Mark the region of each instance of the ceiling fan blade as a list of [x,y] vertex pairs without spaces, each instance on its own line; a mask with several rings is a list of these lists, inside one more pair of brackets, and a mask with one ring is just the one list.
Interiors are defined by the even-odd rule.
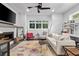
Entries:
[[29,9],[34,7],[28,7]]
[[51,9],[48,7],[42,7],[44,8],[39,8],[43,10],[46,9]]

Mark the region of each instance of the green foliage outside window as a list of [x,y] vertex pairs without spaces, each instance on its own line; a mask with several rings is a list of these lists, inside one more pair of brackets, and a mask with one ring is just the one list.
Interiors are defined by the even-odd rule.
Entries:
[[48,28],[48,21],[43,21],[43,28]]
[[[48,29],[48,21],[30,21],[30,27],[28,28],[35,29],[35,28],[38,29],[42,29],[40,28],[47,29]],[[35,27],[35,25],[36,25],[36,26]]]
[[74,15],[72,17],[73,20],[79,20],[79,13],[78,13]]
[[41,21],[36,21],[36,29],[40,29],[41,27]]
[[35,28],[35,24],[34,21],[30,21],[30,28],[33,29]]

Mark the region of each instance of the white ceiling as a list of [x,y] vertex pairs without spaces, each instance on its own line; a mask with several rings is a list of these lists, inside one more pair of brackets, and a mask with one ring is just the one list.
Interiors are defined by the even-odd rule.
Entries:
[[28,12],[26,11],[27,7],[31,7],[39,5],[36,3],[5,3],[7,4],[14,10],[19,13],[26,13],[28,15],[37,15],[37,14],[40,15],[48,15],[53,14],[52,9],[53,9],[56,11],[53,13],[64,13],[70,9],[78,4],[79,3],[43,3],[43,7],[50,7],[51,9],[49,10],[40,10],[42,11],[38,14],[37,9],[35,8],[30,9],[30,11]]

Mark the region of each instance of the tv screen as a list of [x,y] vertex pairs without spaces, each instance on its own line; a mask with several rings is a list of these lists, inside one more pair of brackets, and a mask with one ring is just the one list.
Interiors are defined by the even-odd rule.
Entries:
[[15,23],[16,15],[15,13],[2,4],[0,2],[0,20],[12,23]]

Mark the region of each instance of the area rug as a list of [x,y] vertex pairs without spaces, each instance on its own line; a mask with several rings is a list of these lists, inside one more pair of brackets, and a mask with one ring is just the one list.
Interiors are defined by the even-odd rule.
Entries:
[[24,41],[22,42],[15,47],[10,50],[10,56],[39,56],[52,55],[52,54],[47,47],[47,45],[46,44],[42,45],[39,44],[39,41]]

